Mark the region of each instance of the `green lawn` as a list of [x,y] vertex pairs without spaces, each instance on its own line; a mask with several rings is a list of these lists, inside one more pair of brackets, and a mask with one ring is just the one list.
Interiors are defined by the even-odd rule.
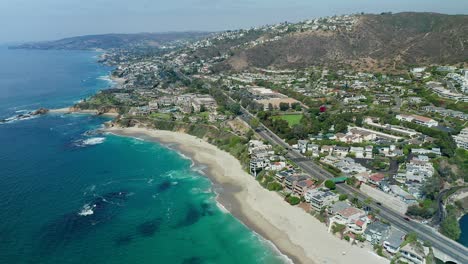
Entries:
[[289,126],[291,127],[296,124],[299,124],[302,117],[302,114],[283,114],[285,115],[281,115],[274,117],[276,118],[280,118],[288,122]]

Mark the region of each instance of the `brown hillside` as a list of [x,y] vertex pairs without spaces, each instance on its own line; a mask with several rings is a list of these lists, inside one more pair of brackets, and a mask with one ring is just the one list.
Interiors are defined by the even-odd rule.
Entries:
[[432,13],[399,13],[397,14],[373,15],[362,15],[352,31],[310,31],[291,34],[276,42],[271,42],[248,49],[238,51],[219,67],[240,70],[250,67],[275,68],[298,68],[316,65],[325,65],[329,66],[346,65],[365,70],[370,68],[374,70],[391,71],[410,65],[433,64],[453,64],[463,62],[468,62],[468,15],[447,15]]

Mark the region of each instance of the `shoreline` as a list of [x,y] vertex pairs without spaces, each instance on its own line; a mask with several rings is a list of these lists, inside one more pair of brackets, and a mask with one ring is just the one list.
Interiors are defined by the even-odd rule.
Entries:
[[100,114],[98,110],[91,110],[93,109],[85,110],[78,110],[74,109],[71,107],[64,107],[66,108],[51,109],[50,108],[48,113],[55,114],[81,114],[96,115],[100,115],[108,117],[112,117],[114,118],[118,116],[119,115],[118,113],[108,112]]
[[327,232],[326,226],[300,208],[292,206],[286,203],[281,196],[274,192],[264,189],[253,177],[243,170],[241,164],[236,158],[199,138],[184,133],[135,127],[128,128],[111,127],[102,130],[116,135],[137,138],[159,143],[168,144],[177,151],[191,158],[196,162],[208,166],[206,175],[212,182],[214,187],[221,187],[217,193],[217,201],[236,218],[254,232],[260,236],[295,263],[349,263],[350,259],[360,259],[361,264],[382,263],[389,263],[387,259],[380,257],[367,248],[363,249],[346,242]]

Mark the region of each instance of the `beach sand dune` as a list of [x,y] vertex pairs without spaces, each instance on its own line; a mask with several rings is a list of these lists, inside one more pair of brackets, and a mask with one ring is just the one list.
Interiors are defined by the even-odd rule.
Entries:
[[388,260],[378,256],[368,248],[360,248],[338,238],[327,232],[326,226],[300,208],[289,205],[276,193],[265,189],[251,176],[243,170],[239,161],[228,153],[219,149],[215,146],[191,135],[175,132],[134,127],[130,128],[117,128],[113,127],[106,130],[111,133],[124,136],[137,137],[164,143],[176,143],[178,150],[184,154],[193,158],[196,162],[207,165],[209,169],[208,175],[216,185],[221,186],[218,197],[218,201],[237,218],[264,238],[273,242],[280,251],[285,254],[295,263],[358,263],[363,264],[388,263]]

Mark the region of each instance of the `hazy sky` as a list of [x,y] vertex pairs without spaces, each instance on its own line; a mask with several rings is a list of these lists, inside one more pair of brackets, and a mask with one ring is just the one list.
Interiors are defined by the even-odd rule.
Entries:
[[375,13],[386,11],[427,11],[453,14],[468,13],[468,0],[326,0],[322,1],[312,0],[0,0],[0,42],[47,40],[79,35],[109,33],[150,32],[196,30],[210,31],[241,28],[285,21],[294,21],[323,16],[360,12]]

